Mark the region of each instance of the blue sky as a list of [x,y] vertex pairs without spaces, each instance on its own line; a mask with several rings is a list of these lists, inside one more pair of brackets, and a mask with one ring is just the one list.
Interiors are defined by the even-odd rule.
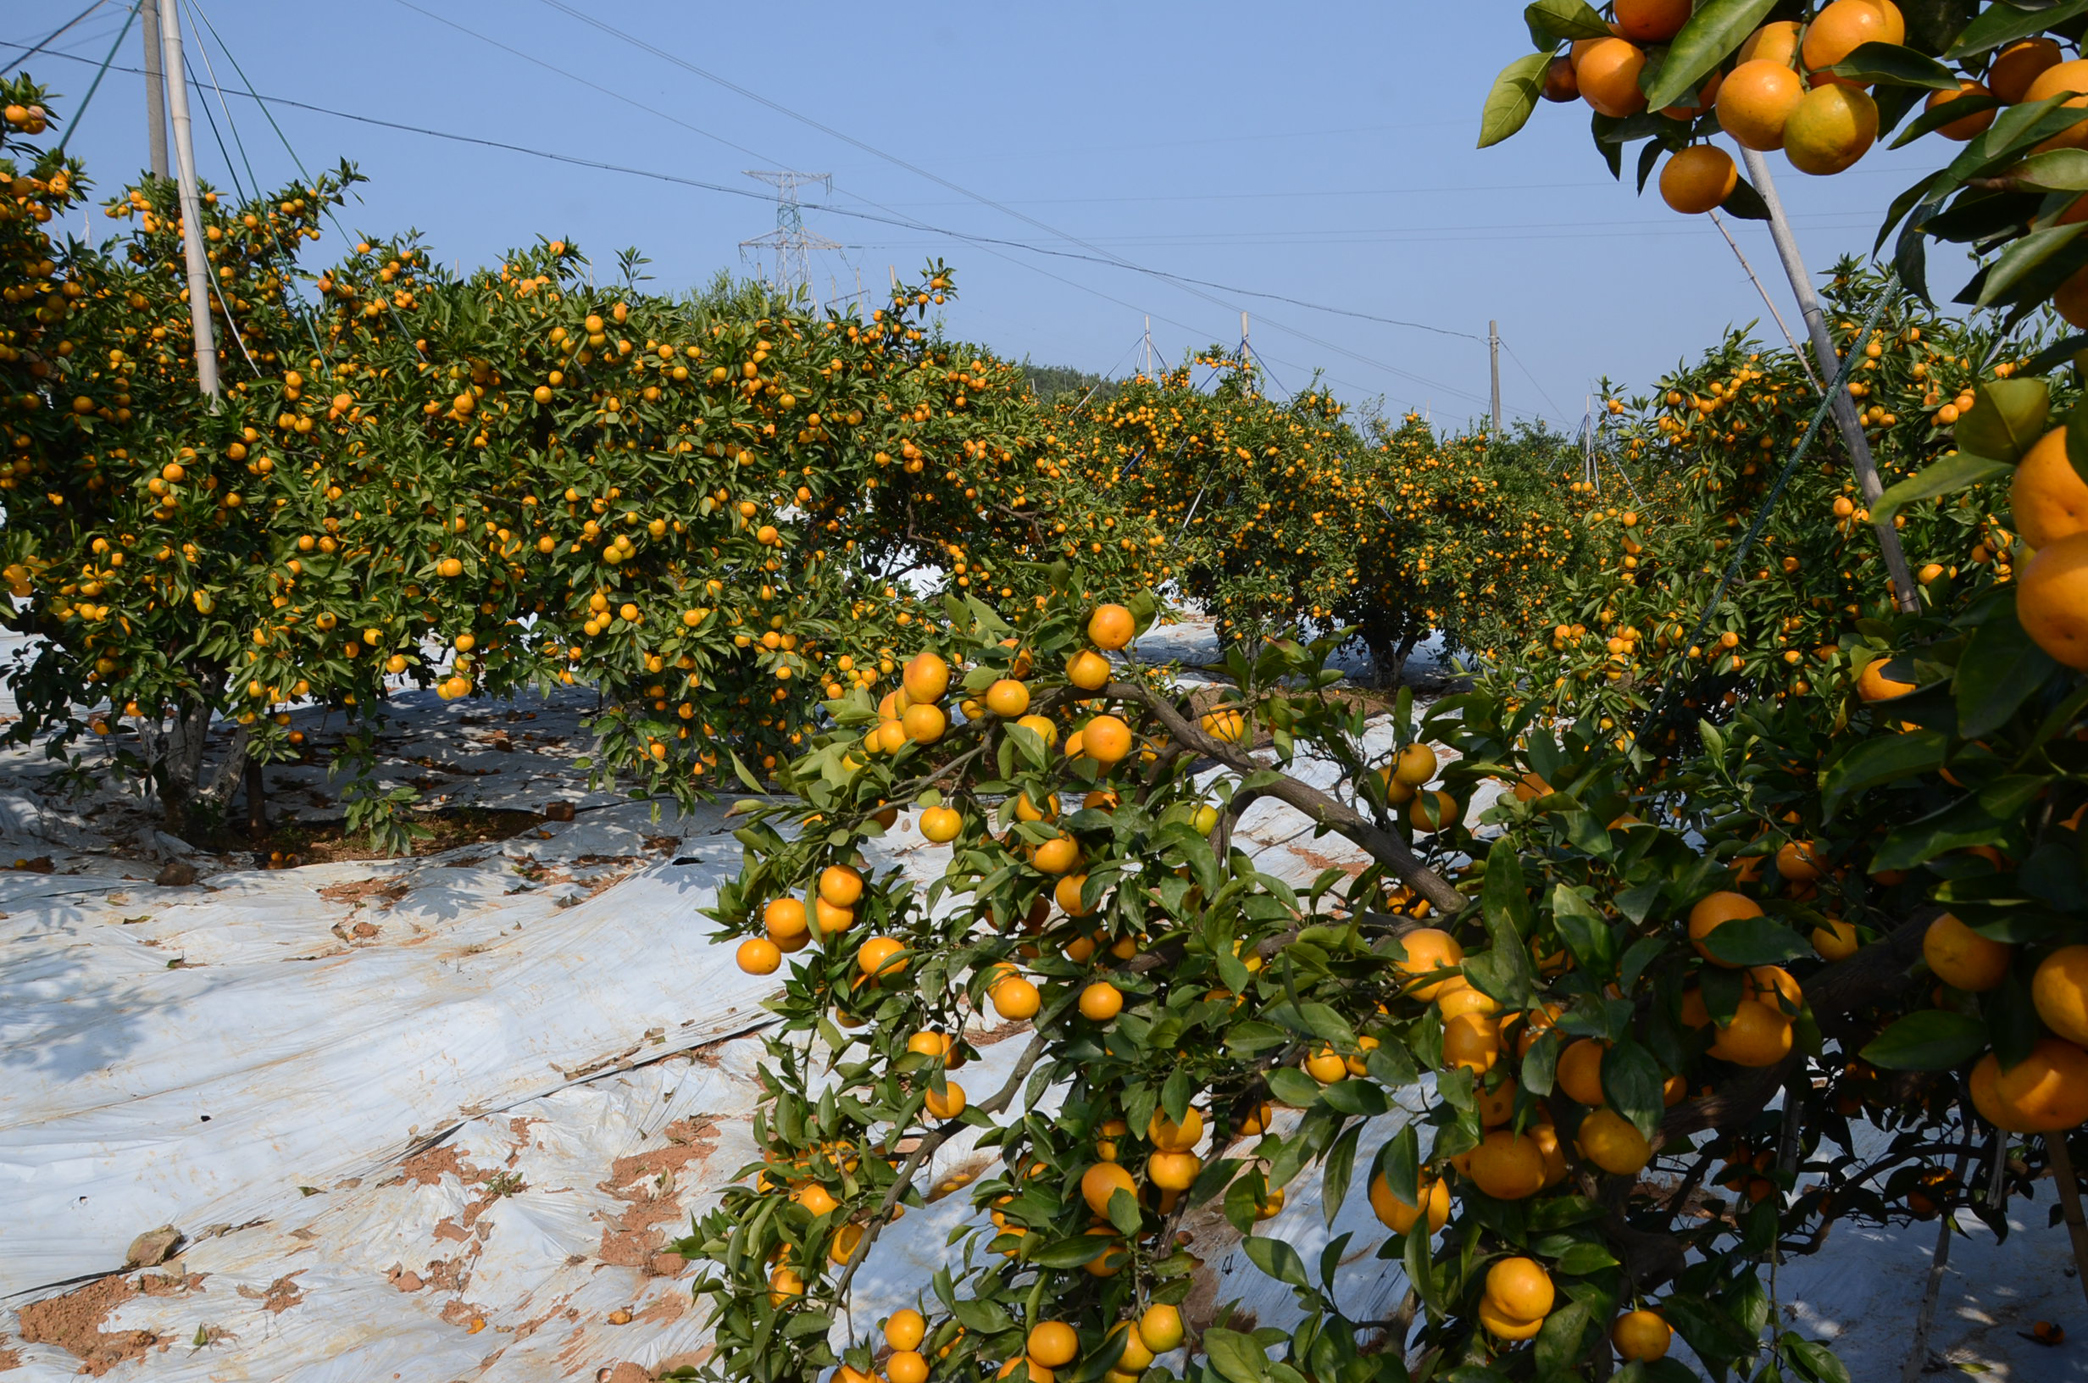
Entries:
[[[342,218],[354,230],[421,229],[440,259],[480,264],[541,234],[575,240],[607,274],[622,246],[640,247],[660,288],[706,282],[719,268],[749,269],[738,244],[775,226],[775,203],[745,169],[832,173],[833,190],[807,189],[806,227],[845,246],[815,257],[815,278],[847,294],[940,255],[956,268],[962,295],[945,318],[951,331],[1019,357],[1107,372],[1131,367],[1147,314],[1161,354],[1237,339],[1242,308],[1276,385],[1295,389],[1318,367],[1338,394],[1460,422],[1485,408],[1487,320],[1500,320],[1504,400],[1511,414],[1578,423],[1585,394],[1602,373],[1639,389],[1716,339],[1724,324],[1764,318],[1760,300],[1709,219],[1683,217],[1611,180],[1588,140],[1585,106],[1547,106],[1508,144],[1476,151],[1477,112],[1494,72],[1528,46],[1518,4],[1163,5],[671,4],[656,0],[214,0],[182,6],[210,61],[189,53],[197,77],[278,96],[368,117],[742,190],[748,197],[405,132],[276,104],[270,111],[308,169],[350,158],[370,179]],[[1866,251],[1884,205],[1938,156],[1922,147],[1872,156],[1839,179],[1806,178],[1772,155],[1805,254],[1817,270],[1843,251]],[[296,165],[252,99],[196,93],[198,159],[206,179],[229,184],[220,138],[271,187],[294,178]],[[142,78],[112,70],[71,140],[106,194],[145,163]],[[121,30],[127,0],[108,0],[53,47],[99,63]],[[33,44],[88,1],[64,0],[0,12],[0,41]],[[47,55],[30,65],[74,110],[94,66]],[[1766,233],[1737,222],[1739,242],[1796,326]],[[115,63],[138,67],[141,31],[133,28]],[[1193,289],[1141,268],[1226,286]],[[329,260],[342,246],[332,234],[310,253]]]

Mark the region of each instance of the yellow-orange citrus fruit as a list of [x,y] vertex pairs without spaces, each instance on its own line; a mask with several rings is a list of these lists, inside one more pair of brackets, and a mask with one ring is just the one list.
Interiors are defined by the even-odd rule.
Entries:
[[1000,980],[990,988],[989,997],[995,1011],[1003,1020],[1016,1021],[1031,1018],[1038,1012],[1041,1002],[1041,995],[1034,983],[1017,976],[1010,976]]
[[1493,1067],[1500,1054],[1499,1027],[1489,1014],[1467,1013],[1450,1020],[1443,1025],[1442,1057],[1446,1065],[1457,1066],[1473,1071],[1477,1075],[1483,1075]]
[[1795,21],[1776,21],[1762,26],[1753,32],[1742,44],[1735,54],[1735,65],[1758,60],[1773,62],[1786,67],[1794,66],[1798,55],[1802,25]]
[[2043,549],[2062,538],[2088,530],[2088,488],[2068,459],[2065,427],[2050,430],[2020,460],[2011,482],[2010,499],[2016,529],[2032,548]]
[[961,832],[962,820],[961,814],[953,808],[938,806],[925,809],[921,814],[920,826],[923,836],[932,842],[940,844],[953,840]]
[[737,949],[736,960],[739,967],[745,973],[757,975],[773,974],[780,967],[782,952],[775,942],[765,937],[753,937],[743,941]]
[[895,1311],[885,1324],[884,1332],[887,1343],[895,1350],[916,1350],[925,1339],[925,1320],[921,1313],[910,1308]]
[[1483,1328],[1498,1339],[1513,1342],[1534,1338],[1541,1330],[1544,1323],[1543,1318],[1529,1321],[1518,1321],[1503,1314],[1488,1299],[1481,1299],[1477,1313],[1479,1321]]
[[1403,747],[1398,753],[1393,768],[1393,779],[1412,787],[1420,787],[1432,779],[1438,770],[1438,758],[1432,747],[1424,743],[1414,743]]
[[1563,1180],[1568,1173],[1568,1165],[1554,1126],[1547,1123],[1531,1125],[1525,1133],[1537,1147],[1543,1159],[1545,1184],[1553,1185]]
[[927,1362],[919,1352],[912,1350],[893,1351],[885,1362],[885,1376],[889,1383],[925,1383],[929,1373]]
[[927,704],[940,700],[947,690],[950,679],[950,667],[941,657],[931,652],[923,652],[907,663],[902,674],[902,685],[908,697],[916,704]]
[[906,949],[903,943],[895,938],[879,936],[866,939],[857,949],[857,964],[862,974],[890,978],[905,972],[907,962],[900,958]]
[[1044,1321],[1030,1329],[1026,1343],[1026,1351],[1031,1359],[1049,1368],[1060,1368],[1072,1362],[1078,1352],[1078,1337],[1073,1327],[1065,1322]]
[[786,897],[771,901],[764,910],[764,925],[772,939],[783,939],[807,934],[807,916],[804,904],[796,898]]
[[1986,84],[1999,100],[2009,105],[2023,102],[2033,82],[2041,75],[2064,60],[2059,42],[2047,36],[2039,35],[2002,46],[1986,72]]
[[1123,1009],[1123,993],[1108,981],[1097,981],[1084,987],[1078,1001],[1079,1010],[1084,1017],[1095,1022],[1109,1022]]
[[2018,576],[2016,597],[2018,620],[2033,640],[2058,662],[2076,669],[2088,670],[2088,532],[2063,538],[2040,550]]
[[1476,1093],[1477,1108],[1482,1128],[1494,1128],[1507,1124],[1513,1116],[1518,1087],[1514,1080],[1507,1079],[1491,1090],[1481,1088]]
[[1709,1051],[1713,1057],[1745,1067],[1758,1068],[1775,1064],[1789,1054],[1793,1041],[1792,1022],[1778,1010],[1754,1001],[1743,1001],[1738,1006],[1730,1024],[1718,1029]]
[[[1937,132],[1946,138],[1958,142],[1966,142],[1982,133],[1992,125],[1998,113],[1996,108],[1991,107],[1961,117],[1937,128]],[[1987,86],[1970,78],[1960,78],[1957,91],[1935,91],[1925,102],[1924,111],[1932,111],[1942,105],[1967,95],[1982,96],[1992,95]]]
[[821,897],[814,896],[812,900],[812,925],[822,936],[831,936],[847,930],[855,920],[853,910],[834,906]]
[[1087,630],[1089,639],[1099,648],[1113,651],[1125,647],[1135,634],[1135,619],[1130,609],[1118,604],[1104,604],[1096,608],[1090,617]]
[[1060,878],[1054,887],[1053,894],[1054,900],[1066,914],[1077,917],[1089,915],[1095,909],[1084,904],[1083,897],[1087,874],[1069,874]]
[[1619,1175],[1633,1175],[1643,1168],[1651,1158],[1651,1145],[1634,1125],[1611,1109],[1604,1107],[1593,1110],[1581,1123],[1576,1140],[1583,1156],[1607,1172]]
[[1149,1306],[1141,1316],[1137,1324],[1137,1333],[1147,1349],[1155,1355],[1166,1354],[1179,1347],[1185,1338],[1185,1329],[1178,1307],[1162,1303]]
[[2074,944],[2055,950],[2039,964],[2032,982],[2033,1003],[2040,1018],[2053,1033],[2077,1045],[2088,1046],[2088,945]]
[[1178,1124],[1168,1118],[1163,1110],[1156,1110],[1148,1122],[1147,1135],[1157,1150],[1167,1152],[1184,1152],[1193,1150],[1204,1134],[1204,1120],[1201,1112],[1192,1106],[1186,1112],[1182,1122]]
[[1596,1038],[1583,1038],[1570,1043],[1559,1055],[1555,1070],[1555,1081],[1559,1089],[1576,1102],[1591,1106],[1599,1106],[1605,1102],[1601,1078],[1601,1065],[1607,1044]]
[[1854,925],[1838,918],[1828,918],[1824,924],[1811,932],[1810,939],[1816,953],[1829,962],[1840,961],[1855,953],[1860,947],[1860,938]]
[[984,698],[985,707],[996,715],[1008,719],[1020,718],[1027,710],[1030,702],[1029,690],[1023,682],[1008,677],[994,682],[988,689]]
[[1620,1315],[1612,1331],[1612,1339],[1619,1356],[1628,1362],[1651,1362],[1663,1358],[1671,1346],[1673,1329],[1658,1312],[1648,1309],[1638,1309]]
[[1421,792],[1409,803],[1407,812],[1409,823],[1417,832],[1429,833],[1456,827],[1463,820],[1463,808],[1452,795],[1445,791]]
[[1112,670],[1109,659],[1090,649],[1078,652],[1068,659],[1067,670],[1068,680],[1078,689],[1090,691],[1098,690],[1109,682]]
[[1895,699],[1916,690],[1916,684],[1894,678],[1887,670],[1892,659],[1878,656],[1867,663],[1859,677],[1857,691],[1866,704]]
[[1435,999],[1441,1018],[1446,1021],[1465,1013],[1496,1014],[1501,1007],[1494,999],[1472,986],[1462,974],[1452,976],[1444,982]]
[[1201,1170],[1201,1160],[1196,1154],[1185,1152],[1155,1152],[1149,1158],[1147,1164],[1147,1176],[1154,1185],[1164,1190],[1182,1191],[1190,1187]]
[[1122,1336],[1122,1349],[1115,1364],[1104,1377],[1105,1383],[1113,1376],[1136,1381],[1152,1364],[1155,1356],[1145,1344],[1134,1321],[1125,1320],[1118,1323],[1109,1330],[1110,1339]]
[[[1879,111],[1870,94],[1851,85],[1814,86],[1791,111],[1784,125],[1784,152],[1794,168],[1818,177],[1837,174],[1856,164],[1875,143],[1879,126]],[[1835,0],[1839,3],[1869,3],[1869,0]]]
[[1820,11],[1806,29],[1800,52],[1805,67],[1815,74],[1815,83],[1844,80],[1820,71],[1842,61],[1865,43],[1904,44],[1906,27],[1897,7],[1889,0],[1834,0]]
[[938,705],[922,703],[910,706],[904,713],[900,722],[906,737],[916,743],[929,744],[937,742],[947,730],[948,720],[944,711]]
[[[1409,976],[1425,975],[1459,965],[1464,955],[1461,945],[1448,933],[1440,929],[1424,927],[1404,933],[1399,939],[1405,950],[1405,958],[1397,963],[1398,970]],[[1415,985],[1408,991],[1417,998],[1426,1002],[1437,997],[1454,976],[1446,976],[1428,983]]]
[[1533,1195],[1545,1185],[1547,1174],[1544,1155],[1537,1143],[1528,1134],[1517,1134],[1504,1129],[1495,1129],[1485,1134],[1480,1143],[1468,1156],[1467,1175],[1482,1192],[1496,1199],[1519,1200]]
[[928,1113],[935,1118],[947,1120],[961,1114],[967,1103],[966,1093],[961,1085],[953,1080],[946,1080],[944,1094],[939,1095],[931,1088],[926,1095],[924,1103]]
[[1488,1271],[1484,1291],[1485,1299],[1503,1316],[1516,1321],[1540,1320],[1551,1312],[1556,1299],[1554,1286],[1545,1270],[1533,1260],[1525,1257],[1509,1257],[1496,1262]]
[[1080,1186],[1082,1196],[1094,1215],[1107,1217],[1110,1199],[1118,1189],[1136,1196],[1136,1184],[1129,1172],[1115,1163],[1105,1161],[1091,1165],[1082,1176]]
[[861,873],[845,864],[826,867],[821,874],[818,886],[819,895],[833,906],[852,907],[862,898],[863,882]]
[[787,1266],[779,1266],[771,1272],[769,1280],[770,1284],[769,1300],[772,1308],[780,1309],[790,1298],[803,1295],[805,1286],[802,1276],[794,1269]]
[[1802,987],[1797,979],[1781,967],[1772,964],[1749,968],[1746,983],[1747,997],[1768,1007],[1773,1011],[1793,1016],[1802,1009],[1804,1001]]
[[1731,963],[1718,959],[1703,944],[1717,927],[1734,920],[1762,915],[1762,908],[1744,895],[1728,891],[1720,891],[1709,895],[1693,906],[1688,923],[1690,938],[1698,953],[1715,965],[1727,968],[1737,968]]
[[1674,37],[1690,17],[1693,0],[1617,0],[1615,7],[1615,23],[1623,38],[1639,43],[1661,43]]
[[[2023,99],[2027,102],[2037,102],[2066,93],[2075,93],[2072,98],[2065,101],[2063,106],[2070,108],[2088,105],[2088,59],[2077,59],[2058,63],[2039,73],[2030,83]],[[2088,121],[2061,132],[2036,146],[2038,152],[2067,147],[2088,147]]]
[[1305,1072],[1323,1085],[1335,1083],[1346,1078],[1349,1073],[1346,1060],[1330,1046],[1323,1046],[1308,1055],[1302,1064]]
[[1714,105],[1721,129],[1743,147],[1766,152],[1783,147],[1787,120],[1806,93],[1802,80],[1786,63],[1760,59],[1742,63],[1727,75]]
[[1789,841],[1779,848],[1776,857],[1777,868],[1781,877],[1790,882],[1809,882],[1819,878],[1824,868],[1824,856],[1817,842],[1807,841]]
[[1223,709],[1207,713],[1200,717],[1200,726],[1204,733],[1222,743],[1239,743],[1245,738],[1247,730],[1246,718],[1242,712],[1234,709]]
[[1945,913],[1930,924],[1923,936],[1923,956],[1939,980],[1955,988],[1970,992],[1982,992],[1998,987],[2006,976],[2013,956],[2013,947],[1982,935],[1951,914]]
[[1418,1184],[1420,1205],[1410,1204],[1393,1191],[1382,1175],[1372,1178],[1368,1188],[1369,1199],[1374,1212],[1383,1224],[1397,1233],[1407,1233],[1425,1214],[1430,1234],[1438,1233],[1447,1222],[1452,1205],[1447,1182],[1421,1177]]
[[1646,61],[1644,51],[1620,37],[1594,40],[1581,49],[1575,70],[1582,99],[1601,114],[1622,118],[1644,110],[1648,101],[1638,82]]
[[1041,872],[1052,875],[1066,874],[1077,868],[1080,862],[1081,854],[1079,845],[1072,837],[1063,835],[1038,845],[1032,858],[1033,865]]
[[1731,156],[1721,149],[1709,144],[1699,144],[1679,151],[1669,159],[1660,176],[1659,188],[1664,201],[1675,211],[1685,214],[1704,214],[1722,205],[1738,184],[1738,170]]
[[1979,1112],[2002,1129],[2025,1133],[2049,1133],[2072,1129],[2088,1119],[2088,1051],[2057,1037],[2041,1037],[2034,1042],[2030,1055],[2014,1067],[2000,1067],[1997,1054],[1990,1052],[1974,1066],[1970,1087]]
[[1116,764],[1126,758],[1131,750],[1132,736],[1129,726],[1117,716],[1107,713],[1092,717],[1081,729],[1082,753],[1104,766]]

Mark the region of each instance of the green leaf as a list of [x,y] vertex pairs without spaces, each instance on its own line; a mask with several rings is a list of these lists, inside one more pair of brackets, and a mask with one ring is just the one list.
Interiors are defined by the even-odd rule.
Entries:
[[1861,1058],[1880,1068],[1900,1070],[1951,1070],[1976,1057],[1988,1044],[1987,1026],[1977,1018],[1946,1010],[1920,1010],[1900,1018],[1862,1049]]
[[1920,729],[1895,735],[1878,736],[1862,741],[1828,766],[1822,777],[1822,810],[1831,819],[1848,798],[1885,783],[1936,771],[1944,764],[1949,738],[1939,730]]
[[1592,906],[1566,883],[1555,885],[1553,900],[1554,923],[1568,947],[1585,970],[1594,975],[1606,975],[1609,970],[1614,941],[1608,924]]
[[1866,42],[1830,68],[1836,75],[1867,83],[1886,82],[1898,85],[1952,91],[1959,90],[1956,74],[1936,60],[1909,47],[1883,42]]
[[2088,223],[2077,222],[2034,230],[2017,239],[1995,260],[1988,266],[1976,300],[1977,306],[1990,306],[2001,300],[2009,290],[2069,245],[2088,227]]
[[1487,148],[1514,135],[1526,124],[1541,96],[1544,78],[1552,58],[1551,53],[1533,53],[1510,62],[1498,76],[1485,102],[1478,148]]
[[[1325,1226],[1331,1229],[1347,1195],[1353,1173],[1353,1165],[1363,1126],[1359,1122],[1346,1129],[1330,1151],[1322,1169],[1322,1199]],[[1364,1084],[1351,1081],[1342,1084]]]
[[1573,1244],[1557,1257],[1555,1267],[1559,1273],[1574,1276],[1583,1276],[1618,1266],[1618,1261],[1604,1248],[1597,1243],[1582,1242]]
[[1332,1083],[1321,1091],[1320,1098],[1331,1108],[1342,1114],[1364,1117],[1376,1117],[1389,1111],[1390,1105],[1384,1093],[1373,1081],[1350,1078]]
[[1545,1377],[1563,1377],[1580,1353],[1581,1343],[1591,1319],[1589,1307],[1585,1302],[1571,1301],[1554,1310],[1546,1317],[1534,1344],[1535,1362]]
[[1735,185],[1719,208],[1729,216],[1738,219],[1767,222],[1772,219],[1766,201],[1758,190],[1744,176],[1736,179]]
[[1041,1267],[1057,1269],[1069,1269],[1082,1266],[1121,1246],[1117,1241],[1110,1235],[1083,1234],[1056,1241],[1025,1255],[1025,1261]]
[[1294,1067],[1278,1067],[1269,1074],[1268,1083],[1272,1095],[1279,1103],[1296,1108],[1308,1108],[1317,1103],[1321,1093],[1321,1087],[1313,1079]]
[[1309,1289],[1310,1284],[1302,1258],[1294,1247],[1282,1240],[1255,1234],[1244,1239],[1243,1249],[1250,1260],[1267,1275],[1291,1286]]
[[1613,32],[1597,11],[1582,0],[1537,0],[1524,8],[1525,21],[1534,32],[1541,32],[1556,41],[1611,37]]
[[1735,918],[1720,925],[1704,939],[1703,945],[1713,956],[1729,965],[1746,967],[1774,964],[1812,954],[1810,943],[1794,931],[1766,916]]
[[1826,1343],[1807,1340],[1793,1332],[1787,1332],[1781,1337],[1785,1352],[1799,1372],[1813,1383],[1850,1383],[1850,1375],[1845,1365]]
[[[1968,91],[1931,109],[1927,109],[1896,136],[1887,148],[1897,149],[1925,135],[1965,117],[2000,108],[2001,104],[1997,98],[1977,92]],[[1886,232],[1900,218],[1897,214],[1890,217],[1883,228]],[[1932,174],[1916,185],[1917,194],[1936,175]],[[1899,214],[1904,214],[1905,208],[1899,208]]]
[[1982,844],[2002,844],[2008,841],[2013,825],[1986,812],[1976,798],[1964,798],[1892,832],[1878,848],[1872,859],[1872,872],[1888,869],[1912,869],[1954,850]]
[[2022,186],[2041,191],[2088,191],[2088,149],[2065,148],[2032,155],[2009,172],[2009,179]]
[[1996,48],[2013,40],[2043,32],[2088,10],[2088,0],[2061,0],[2057,4],[2041,9],[2025,9],[2009,4],[1993,4],[1967,25],[1943,56],[1947,60],[1955,61]]
[[[1974,385],[1975,406],[1956,423],[1955,435],[1960,451],[2014,464],[2046,434],[2050,408],[2049,385],[2041,378],[2014,378],[1980,381]],[[2079,154],[2088,159],[2088,151],[2069,150]]]
[[1406,1124],[1381,1147],[1377,1160],[1377,1174],[1383,1176],[1390,1190],[1409,1205],[1418,1205],[1418,1138],[1414,1125]]
[[1126,1236],[1136,1236],[1142,1228],[1142,1215],[1135,1195],[1120,1186],[1112,1192],[1107,1205],[1107,1217],[1112,1225]]
[[1232,1330],[1213,1328],[1202,1333],[1201,1344],[1213,1368],[1229,1383],[1263,1383],[1268,1373],[1268,1359],[1265,1351],[1249,1336]]
[[2012,474],[2014,468],[2012,464],[1962,451],[1947,457],[1888,488],[1872,510],[1874,522],[1887,522],[1898,510],[1915,501],[1956,493],[1983,482]]
[[2019,623],[2013,598],[1991,601],[1959,660],[1952,690],[1959,717],[1959,734],[1969,740],[2002,728],[2059,665],[2032,640]]
[[[1604,1055],[1600,1065],[1602,1088],[1608,1103],[1650,1139],[1660,1120],[1663,1110],[1663,1076],[1658,1063],[1649,1051],[1638,1042],[1627,1039],[1613,1045]],[[1713,933],[1714,939],[1725,930],[1723,926]]]
[[1775,6],[1777,0],[1708,0],[1700,4],[1672,41],[1655,85],[1647,93],[1649,107],[1656,110],[1675,105],[1680,97],[1695,92],[1705,77],[1745,40]]
[[1591,1198],[1575,1195],[1566,1195],[1543,1200],[1534,1205],[1529,1213],[1528,1227],[1532,1233],[1549,1232],[1602,1218],[1607,1212],[1601,1204]]

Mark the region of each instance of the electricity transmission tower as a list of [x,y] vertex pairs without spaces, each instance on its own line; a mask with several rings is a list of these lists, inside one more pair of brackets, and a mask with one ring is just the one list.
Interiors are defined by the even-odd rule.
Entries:
[[777,196],[777,228],[772,232],[739,243],[743,256],[752,249],[759,267],[761,251],[773,251],[774,273],[764,278],[775,291],[786,296],[794,295],[800,286],[812,292],[810,252],[841,250],[841,244],[804,229],[797,189],[814,184],[831,193],[832,174],[816,174],[785,170],[746,170],[746,175],[774,186]]

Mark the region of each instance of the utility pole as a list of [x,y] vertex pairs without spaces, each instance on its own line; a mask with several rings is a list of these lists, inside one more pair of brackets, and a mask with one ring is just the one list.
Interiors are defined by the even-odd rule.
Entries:
[[220,394],[213,321],[210,310],[210,281],[203,234],[204,226],[195,162],[177,0],[156,0],[158,11],[179,186],[183,242],[199,387],[215,403]]
[[1502,418],[1499,363],[1500,340],[1497,321],[1489,321],[1489,342],[1491,381],[1491,414],[1493,431],[1498,434],[1502,428]]
[[818,185],[831,192],[832,174],[777,170],[746,170],[746,175],[775,187],[777,195],[777,230],[739,243],[743,255],[749,248],[774,250],[776,270],[772,285],[781,296],[792,297],[800,286],[813,293],[810,259],[810,250],[832,251],[842,248],[839,243],[805,230],[796,191],[800,186]]
[[[1743,148],[1742,152],[1748,176],[1769,210],[1771,234],[1807,326],[1821,386],[1833,389],[1830,406],[1848,449],[1866,506],[1874,509],[1884,490],[1856,407],[1846,388],[1833,386],[1839,372],[1838,354],[1796,242],[1782,208],[1768,164],[1760,153]],[[1919,598],[1895,527],[1889,520],[1874,522],[1896,605],[1904,613],[1919,609]]]
[[1151,379],[1153,361],[1150,328],[1150,315],[1144,315],[1144,333],[1142,345],[1142,358],[1141,373]]
[[1244,309],[1241,313],[1241,332],[1240,355],[1242,363],[1246,362],[1250,346],[1250,330],[1249,315]]
[[162,66],[160,23],[156,0],[148,0],[142,7],[148,136],[149,168],[154,178],[165,179],[169,176],[166,104],[166,94]]

